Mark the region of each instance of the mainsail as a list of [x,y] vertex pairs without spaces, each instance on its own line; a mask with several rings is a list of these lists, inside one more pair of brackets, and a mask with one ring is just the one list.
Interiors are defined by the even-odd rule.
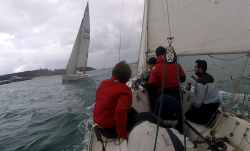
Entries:
[[[147,5],[146,11],[144,11],[144,21],[146,17],[147,22],[143,24],[141,46],[140,51],[150,52],[154,52],[158,46],[168,46],[168,42],[167,38],[171,36],[174,37],[172,45],[174,46],[177,55],[196,55],[219,54],[247,53],[250,49],[250,0],[184,0],[144,0]],[[142,42],[144,46],[145,41],[147,41],[147,48],[142,48]],[[144,68],[138,63],[138,73],[141,72],[139,68]],[[146,32],[147,36],[143,36]]]
[[79,68],[85,68],[87,65],[88,54],[90,39],[90,27],[89,10],[89,6],[87,2],[87,7],[86,5],[84,16],[81,23],[77,36],[76,40],[74,45],[66,68],[66,74],[75,74],[78,67]]

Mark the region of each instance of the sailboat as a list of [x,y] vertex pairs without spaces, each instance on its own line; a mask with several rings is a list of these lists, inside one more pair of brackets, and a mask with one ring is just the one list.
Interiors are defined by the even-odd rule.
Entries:
[[[178,56],[211,55],[218,54],[216,55],[239,54],[246,53],[246,65],[250,55],[250,0],[188,0],[145,0],[144,5],[144,9],[140,47],[136,75],[127,84],[131,89],[133,97],[132,106],[139,112],[151,112],[150,103],[147,93],[143,87],[139,86],[139,88],[133,89],[137,79],[147,76],[148,72],[147,65],[147,60],[149,56],[155,56],[154,52],[158,46],[168,47],[171,42]],[[192,140],[195,146],[194,150],[201,151],[205,150],[219,140],[226,144],[226,151],[233,151],[237,150],[250,151],[250,120],[243,117],[230,110],[226,107],[220,107],[217,113],[215,122],[212,127],[208,128],[204,125],[197,124],[185,119],[185,136]],[[105,146],[107,150],[117,151],[124,150],[128,150],[128,145],[127,141],[122,141],[115,139],[108,139],[102,136],[102,140],[106,140]],[[195,97],[194,91],[183,90],[183,114],[188,110]],[[102,144],[97,141],[94,130],[92,130],[90,141],[89,151],[98,151],[102,150]],[[229,102],[233,100],[238,86],[236,86],[234,92],[231,96]],[[236,83],[239,85],[240,81]]]
[[105,69],[106,61],[106,57],[105,60],[104,65],[102,69],[104,70]]
[[64,75],[62,75],[62,81],[76,80],[84,78],[86,76],[87,76],[85,68],[87,67],[88,55],[90,39],[90,25],[89,8],[89,4],[87,3],[82,21],[74,44],[73,49],[72,51],[66,67],[66,74]]

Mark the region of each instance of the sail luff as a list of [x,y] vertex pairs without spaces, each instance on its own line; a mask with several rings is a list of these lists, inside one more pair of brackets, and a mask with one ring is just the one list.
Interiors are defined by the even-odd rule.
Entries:
[[81,42],[79,54],[78,59],[77,67],[80,68],[85,68],[87,66],[88,54],[90,39],[90,24],[89,9],[89,5],[87,2],[87,7],[86,5],[84,16],[82,20],[82,24],[81,33],[82,31],[81,38]]
[[144,2],[144,11],[142,25],[141,39],[140,44],[140,48],[138,60],[137,64],[137,68],[136,75],[140,75],[144,72],[146,71],[146,52],[148,52],[147,39],[148,34],[147,33],[147,26],[148,10],[147,12],[148,8],[148,1],[146,0]]

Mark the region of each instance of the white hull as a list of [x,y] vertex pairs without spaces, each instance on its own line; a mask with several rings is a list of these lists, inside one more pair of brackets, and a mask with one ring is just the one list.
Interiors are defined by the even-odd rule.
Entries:
[[84,75],[62,75],[62,81],[72,81],[82,79],[86,77],[87,76],[89,75],[86,74]]

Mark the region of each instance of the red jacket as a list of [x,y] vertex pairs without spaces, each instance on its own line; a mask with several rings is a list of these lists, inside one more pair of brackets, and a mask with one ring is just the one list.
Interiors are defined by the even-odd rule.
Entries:
[[[149,82],[151,84],[155,83],[157,84],[157,88],[158,94],[161,90],[163,77],[164,65],[164,55],[159,55],[157,59],[157,64],[153,70],[152,70],[150,75]],[[164,88],[168,88],[172,87],[177,86],[179,85],[178,78],[177,74],[176,63],[172,64],[166,64],[165,75]],[[178,64],[179,72],[180,77],[184,77],[185,75],[185,73],[182,68],[180,64]]]
[[93,114],[94,121],[101,127],[106,128],[110,128],[116,126],[116,130],[118,134],[118,137],[122,138],[126,138],[127,136],[126,125],[128,112],[132,104],[132,92],[130,88],[124,83],[120,82],[113,76],[109,79],[102,81],[96,93],[96,97],[94,109]]

